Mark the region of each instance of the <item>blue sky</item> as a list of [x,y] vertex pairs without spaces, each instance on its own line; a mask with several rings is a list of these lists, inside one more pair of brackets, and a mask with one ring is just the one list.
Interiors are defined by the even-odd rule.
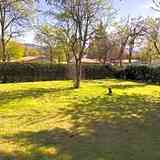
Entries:
[[[153,4],[152,0],[122,0],[120,3],[120,0],[113,0],[113,4],[114,8],[115,8],[119,11],[118,12],[117,18],[123,17],[127,17],[129,14],[131,17],[144,16],[142,17],[152,16],[156,17],[160,16],[160,13],[158,13],[151,8],[153,5]],[[32,31],[28,31],[30,32],[26,32],[23,38],[20,39],[22,40],[26,43],[34,43],[34,32]]]
[[151,8],[154,6],[152,0],[122,0],[121,2],[118,0],[114,0],[114,5],[116,9],[119,9],[119,15],[120,17],[124,17],[128,15],[133,16],[145,16],[143,17],[150,16],[158,16],[158,13]]

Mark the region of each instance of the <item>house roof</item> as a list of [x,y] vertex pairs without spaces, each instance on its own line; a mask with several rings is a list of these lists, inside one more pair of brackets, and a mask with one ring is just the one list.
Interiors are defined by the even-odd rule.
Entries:
[[[96,59],[87,58],[86,56],[84,56],[81,61],[83,63],[94,63],[92,64],[101,63]],[[75,58],[73,57],[70,62],[72,63],[75,62]]]
[[33,61],[36,61],[44,59],[48,60],[48,57],[44,55],[39,55],[35,56],[27,56],[17,60],[12,60],[12,62],[22,62],[23,61],[25,63]]

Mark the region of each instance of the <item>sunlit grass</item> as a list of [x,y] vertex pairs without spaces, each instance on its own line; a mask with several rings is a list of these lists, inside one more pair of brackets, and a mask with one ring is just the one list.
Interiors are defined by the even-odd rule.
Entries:
[[[0,159],[5,160],[86,160],[160,160],[160,151],[159,153],[160,144],[160,86],[146,84],[133,82],[116,80],[112,79],[112,80],[83,81],[80,89],[73,89],[71,81],[36,82],[32,83],[4,84],[0,84]],[[113,92],[112,96],[107,95],[107,87],[112,87]]]

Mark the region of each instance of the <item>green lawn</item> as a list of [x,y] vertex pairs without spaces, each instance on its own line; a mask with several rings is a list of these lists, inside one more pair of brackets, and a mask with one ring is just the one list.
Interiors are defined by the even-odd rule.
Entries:
[[[114,80],[98,80],[96,81],[83,81],[81,89],[72,89],[72,81],[37,82],[33,83],[3,84],[0,85],[0,160],[160,160],[160,86],[149,85],[131,82]],[[113,96],[106,95],[106,88],[111,85],[113,89]]]

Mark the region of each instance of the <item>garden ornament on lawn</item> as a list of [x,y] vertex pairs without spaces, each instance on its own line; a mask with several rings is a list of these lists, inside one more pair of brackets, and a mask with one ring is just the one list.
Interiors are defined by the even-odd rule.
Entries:
[[111,97],[112,93],[112,88],[109,87],[108,90],[108,95],[110,95]]

